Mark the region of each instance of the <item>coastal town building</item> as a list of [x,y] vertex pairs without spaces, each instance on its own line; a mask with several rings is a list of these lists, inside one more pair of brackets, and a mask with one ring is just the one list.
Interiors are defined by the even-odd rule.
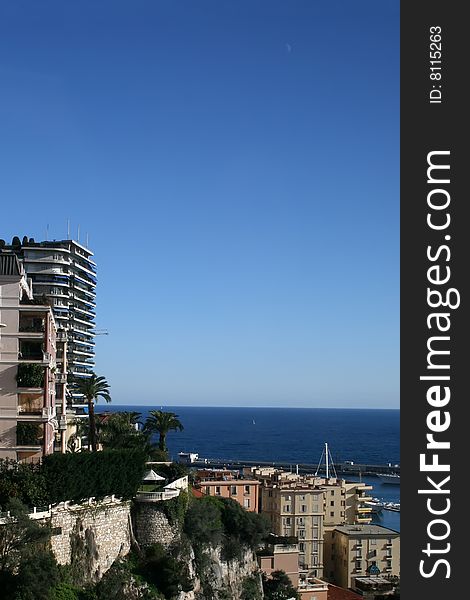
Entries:
[[281,570],[285,572],[300,595],[301,600],[327,600],[328,587],[327,583],[316,578],[308,578],[299,574],[299,544],[297,538],[293,537],[285,537],[272,535],[270,540],[266,543],[265,547],[258,552],[257,557],[260,570],[264,572],[267,577],[271,576],[273,572]]
[[58,429],[55,400],[56,366],[56,323],[50,306],[39,303],[33,299],[31,282],[26,276],[23,266],[14,253],[0,251],[0,458],[8,458],[20,461],[37,461],[44,455],[52,453],[54,449],[55,434]]
[[260,481],[260,510],[267,515],[271,523],[273,533],[283,536],[294,536],[298,538],[299,546],[299,573],[306,577],[324,577],[324,542],[336,525],[344,524],[369,523],[371,519],[370,510],[364,503],[370,497],[367,492],[373,487],[359,482],[350,482],[337,478],[328,478],[287,472],[274,468],[252,468],[248,470],[254,478]]
[[398,532],[378,525],[342,525],[334,528],[331,536],[325,544],[331,547],[331,562],[325,565],[330,579],[339,586],[352,589],[360,593],[370,589],[391,588],[393,579],[400,577],[400,536]]
[[58,338],[62,344],[57,353],[57,380],[60,387],[57,391],[58,404],[57,412],[62,428],[67,423],[66,433],[63,439],[68,439],[75,431],[74,421],[77,417],[86,416],[83,398],[65,386],[72,379],[91,376],[95,366],[95,340],[96,276],[96,264],[92,259],[93,253],[79,242],[72,240],[46,241],[36,242],[31,238],[24,237],[22,242],[16,236],[10,245],[3,244],[3,250],[15,253],[22,262],[28,278],[32,280],[35,296],[45,298],[52,308],[58,331]]
[[252,478],[241,478],[238,472],[226,469],[202,469],[195,472],[195,488],[199,490],[204,495],[225,498],[230,498],[236,501],[245,509],[250,512],[258,512],[259,502],[259,494],[260,482]]

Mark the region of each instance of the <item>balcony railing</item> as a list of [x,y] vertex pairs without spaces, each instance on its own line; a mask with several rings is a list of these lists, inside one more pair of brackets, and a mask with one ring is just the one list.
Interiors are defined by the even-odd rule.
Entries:
[[168,500],[178,497],[180,493],[179,488],[174,490],[167,490],[156,492],[149,492],[137,491],[135,500],[142,502],[156,502]]

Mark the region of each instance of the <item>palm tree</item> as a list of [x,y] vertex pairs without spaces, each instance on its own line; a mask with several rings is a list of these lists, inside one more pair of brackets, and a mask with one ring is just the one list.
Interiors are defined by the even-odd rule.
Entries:
[[134,448],[147,446],[147,439],[141,430],[137,428],[141,423],[140,421],[141,413],[133,411],[129,412],[122,411],[106,416],[102,421],[98,420],[97,425],[97,433],[99,440],[105,448]]
[[177,430],[182,431],[184,428],[177,415],[172,412],[166,412],[159,410],[153,410],[155,411],[150,411],[144,426],[144,433],[150,435],[155,433],[159,433],[159,442],[158,447],[163,452],[167,452],[166,437],[169,431],[175,431]]
[[93,452],[97,451],[96,419],[94,409],[94,403],[97,402],[99,397],[102,397],[107,403],[111,402],[111,398],[109,390],[109,385],[104,376],[97,376],[93,373],[91,377],[76,379],[74,386],[76,393],[82,394],[86,399],[88,404],[89,426],[89,446]]

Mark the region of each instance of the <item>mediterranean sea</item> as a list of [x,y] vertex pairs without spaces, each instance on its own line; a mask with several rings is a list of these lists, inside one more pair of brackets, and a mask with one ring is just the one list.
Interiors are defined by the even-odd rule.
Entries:
[[[171,458],[176,461],[179,451],[198,453],[201,458],[230,460],[245,460],[265,462],[288,462],[294,466],[301,463],[318,464],[325,442],[328,443],[334,462],[351,461],[357,463],[380,464],[398,464],[400,460],[400,410],[371,409],[281,408],[214,407],[111,405],[97,404],[96,412],[139,411],[143,422],[150,410],[161,410],[175,412],[184,426],[183,432],[169,432],[167,442]],[[374,486],[372,495],[388,502],[400,502],[400,486],[384,484],[375,476],[363,476],[361,480]],[[395,530],[399,529],[399,512],[382,511],[373,520]]]

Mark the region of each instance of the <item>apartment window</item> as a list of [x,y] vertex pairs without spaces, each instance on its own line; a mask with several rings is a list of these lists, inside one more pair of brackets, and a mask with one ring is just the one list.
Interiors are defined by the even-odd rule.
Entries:
[[334,517],[335,513],[333,511],[331,512],[330,513],[330,517]]
[[244,508],[250,508],[250,500],[249,498],[245,498],[244,501]]
[[299,498],[300,501],[304,501],[305,499],[305,495],[300,495]]
[[334,506],[335,503],[334,500],[330,502],[330,506]]
[[392,560],[387,560],[387,568],[392,568]]
[[299,539],[305,539],[305,530],[301,529],[302,530],[298,530],[298,535]]
[[318,541],[313,541],[312,544],[312,552],[318,552],[318,548],[319,546]]
[[344,500],[342,501],[341,502],[341,506],[345,506],[345,504],[346,504]]
[[215,489],[215,495],[221,495],[221,490],[220,486],[216,486]]
[[245,485],[244,488],[244,493],[246,494],[250,494],[250,487],[249,485]]
[[318,504],[314,504],[312,507],[313,512],[318,512],[319,508],[318,509]]
[[205,488],[205,493],[206,495],[210,495],[210,488],[211,487],[207,486]]
[[290,495],[286,495],[285,497],[284,495],[284,500],[287,501],[291,501],[291,497]]
[[231,494],[233,495],[237,495],[237,486],[233,485],[232,487],[231,485]]
[[292,518],[288,517],[284,519],[286,527],[287,526],[291,526],[291,519]]
[[[320,517],[316,516],[312,517],[312,525],[314,526],[318,526],[320,523]],[[333,533],[334,535],[334,532]]]
[[304,542],[300,542],[299,545],[299,552],[301,553],[305,552],[305,544]]
[[268,497],[272,497],[273,495],[272,491],[271,489],[268,493]]
[[305,525],[305,521],[303,517],[299,517],[301,518],[297,518],[297,523],[299,526],[303,526]]
[[304,512],[304,514],[307,510],[307,508],[305,504],[302,504],[301,507],[301,512]]
[[284,510],[286,512],[290,512],[290,505],[285,505]]
[[362,561],[358,560],[356,560],[356,571],[361,571],[362,569]]
[[331,490],[330,493],[331,496],[334,496],[334,490]]
[[356,551],[356,557],[358,558],[362,558],[362,550],[361,548],[357,548]]
[[318,564],[318,556],[316,555],[312,555],[312,564],[313,566],[317,566]]

